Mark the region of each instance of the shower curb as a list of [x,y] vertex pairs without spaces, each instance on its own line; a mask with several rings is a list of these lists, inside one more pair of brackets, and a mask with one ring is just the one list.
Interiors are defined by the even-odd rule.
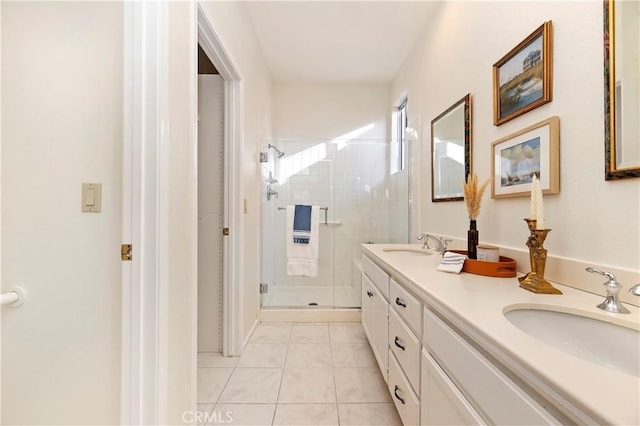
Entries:
[[260,317],[263,323],[273,322],[277,323],[296,322],[309,323],[332,322],[352,322],[356,323],[361,321],[361,311],[359,308],[355,309],[342,309],[303,308],[299,309],[262,309]]

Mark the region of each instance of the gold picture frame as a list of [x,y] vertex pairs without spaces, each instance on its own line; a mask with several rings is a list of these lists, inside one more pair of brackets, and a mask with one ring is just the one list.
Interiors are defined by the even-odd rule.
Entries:
[[494,125],[498,126],[542,105],[552,101],[552,21],[547,21],[538,28],[498,61],[493,66],[494,112]]
[[492,199],[529,196],[531,189],[531,178],[535,174],[540,182],[544,194],[557,194],[560,190],[559,157],[559,144],[560,124],[558,116],[554,116],[532,125],[492,143],[492,185],[491,195]]

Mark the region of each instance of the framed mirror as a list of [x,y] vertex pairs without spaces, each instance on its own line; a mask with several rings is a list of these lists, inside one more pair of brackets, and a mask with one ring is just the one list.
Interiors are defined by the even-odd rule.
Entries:
[[610,180],[635,177],[640,177],[640,109],[640,62],[639,58],[640,42],[640,2],[636,1],[604,0],[604,70],[605,92],[605,179]]
[[471,172],[471,95],[467,95],[431,121],[431,178],[432,202],[463,201],[463,183]]

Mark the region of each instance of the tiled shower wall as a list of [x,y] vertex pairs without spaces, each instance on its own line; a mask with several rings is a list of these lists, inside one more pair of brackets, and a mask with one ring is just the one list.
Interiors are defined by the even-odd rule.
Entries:
[[[388,141],[364,140],[338,141],[277,139],[269,141],[287,154],[281,159],[269,152],[269,162],[262,167],[265,178],[271,173],[279,181],[271,185],[280,195],[268,202],[263,195],[263,280],[274,286],[280,285],[311,286],[355,286],[359,295],[359,280],[353,278],[354,259],[359,260],[361,253],[360,244],[370,241],[377,242],[407,242],[407,172],[401,172],[389,177],[389,145]],[[328,207],[327,218],[329,222],[341,221],[341,225],[331,224],[324,226],[324,211],[320,215],[320,237],[319,272],[316,278],[286,276],[285,223],[287,213],[276,208],[295,204],[308,204]],[[263,183],[264,195],[267,183]]]

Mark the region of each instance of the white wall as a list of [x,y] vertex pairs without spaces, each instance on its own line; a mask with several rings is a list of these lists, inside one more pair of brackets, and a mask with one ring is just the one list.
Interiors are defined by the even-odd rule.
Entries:
[[223,2],[208,1],[200,3],[213,28],[241,75],[244,83],[244,117],[243,174],[244,196],[247,201],[247,211],[244,217],[244,239],[242,251],[244,264],[243,291],[243,336],[247,337],[258,319],[260,307],[259,299],[260,259],[260,177],[259,148],[260,140],[270,136],[271,79],[245,6],[240,2]]
[[[2,291],[19,282],[29,293],[28,301],[20,308],[2,307],[2,424],[118,424],[120,416],[120,346],[121,270],[119,256],[121,225],[122,76],[123,40],[122,4],[114,2],[96,3],[2,2]],[[102,213],[80,212],[81,182],[101,182],[103,186]]]
[[373,124],[373,128],[361,134],[356,138],[387,139],[391,108],[389,101],[389,88],[388,84],[310,83],[292,83],[275,81],[273,87],[273,138],[300,138],[304,139],[327,138],[336,138]]
[[[545,197],[545,210],[548,226],[553,229],[545,243],[550,255],[634,270],[640,269],[639,225],[640,199],[640,180],[604,181],[604,164],[602,20],[602,3],[594,1],[576,2],[451,2],[442,5],[408,58],[393,85],[392,99],[405,89],[408,93],[410,119],[417,128],[421,142],[419,230],[466,239],[468,220],[463,202],[432,203],[430,195],[430,121],[469,91],[473,99],[473,170],[484,180],[491,175],[491,142],[553,115],[560,116],[561,190],[559,195]],[[553,20],[553,101],[498,127],[492,125],[492,65],[546,20]],[[486,194],[478,221],[481,242],[523,249],[527,234],[522,218],[529,214],[529,198],[493,200]],[[574,279],[594,279],[585,275]]]

